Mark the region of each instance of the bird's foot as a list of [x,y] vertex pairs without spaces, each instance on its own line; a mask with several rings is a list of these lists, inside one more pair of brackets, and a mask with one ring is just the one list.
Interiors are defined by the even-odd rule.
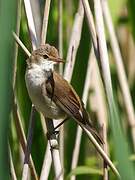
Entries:
[[56,130],[47,132],[46,137],[47,135],[48,140],[52,138],[54,136],[58,135],[59,133],[59,131],[54,131]]

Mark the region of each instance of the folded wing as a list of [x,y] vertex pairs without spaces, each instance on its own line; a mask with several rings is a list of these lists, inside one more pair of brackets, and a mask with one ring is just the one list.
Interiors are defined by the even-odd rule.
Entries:
[[[74,119],[75,119],[81,123],[95,136],[98,141],[103,142],[99,135],[98,134],[93,128],[92,124],[89,118],[87,111],[85,110],[83,102],[82,102],[77,94],[70,84],[58,74],[56,72],[52,72],[51,78],[47,78],[51,80],[48,80],[46,81],[44,85],[45,85],[47,94],[48,94],[48,97],[52,98],[53,103],[54,102],[71,117]],[[53,84],[52,82],[53,80]]]

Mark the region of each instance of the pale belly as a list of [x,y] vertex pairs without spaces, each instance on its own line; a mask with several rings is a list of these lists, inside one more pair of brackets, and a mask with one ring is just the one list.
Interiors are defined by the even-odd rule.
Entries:
[[44,97],[42,93],[41,85],[45,80],[44,76],[42,79],[42,74],[38,73],[40,72],[34,74],[33,71],[29,70],[30,71],[27,71],[25,76],[26,84],[28,92],[29,95],[32,102],[37,110],[38,111],[42,113],[45,117],[53,119],[64,119],[66,116],[65,112],[60,108],[49,98],[44,94]]

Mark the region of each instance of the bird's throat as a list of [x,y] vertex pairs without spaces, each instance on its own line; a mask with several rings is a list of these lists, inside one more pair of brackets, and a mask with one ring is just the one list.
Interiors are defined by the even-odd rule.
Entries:
[[50,61],[43,61],[42,63],[41,61],[40,67],[45,71],[53,71],[54,69],[54,62]]

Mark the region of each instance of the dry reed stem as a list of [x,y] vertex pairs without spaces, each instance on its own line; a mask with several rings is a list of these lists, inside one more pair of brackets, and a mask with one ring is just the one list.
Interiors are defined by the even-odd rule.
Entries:
[[[49,147],[51,144],[50,140],[49,139],[50,144],[48,143],[47,145],[45,154],[43,163],[41,172],[40,179],[46,179],[44,180],[48,179],[50,168],[51,168],[52,159],[56,159],[57,158],[53,158],[53,156],[51,160],[51,158],[49,148]],[[49,1],[47,0],[45,5],[44,12],[43,22],[42,26],[41,39],[41,45],[44,44],[45,44],[46,40],[47,31],[48,21],[49,16],[50,6],[51,1],[49,0]],[[45,119],[45,115],[43,120],[43,117],[41,117],[41,121],[44,133],[45,135],[45,131],[47,132],[46,128],[44,127],[47,125],[48,126],[47,129],[50,129],[51,126],[52,128],[51,132],[52,130],[53,132],[53,122],[50,122],[53,120],[49,120],[49,123],[47,119]],[[56,169],[55,173],[57,177],[57,172],[61,171],[62,168],[59,165],[60,170],[56,168],[54,164],[54,168]],[[44,119],[46,121],[46,125],[43,123]],[[54,155],[52,152],[52,156]],[[52,163],[56,164],[55,162]],[[50,148],[53,149],[53,148],[54,147]],[[59,160],[58,160],[59,162],[61,161]],[[57,141],[56,139],[54,140]],[[46,171],[47,168],[47,173]],[[55,138],[57,137],[53,137]],[[57,143],[58,145],[58,142]],[[57,150],[58,152],[58,149]]]
[[[32,11],[31,5],[29,0],[24,0],[25,9],[26,13],[27,23],[28,21],[28,27],[31,39],[32,47],[33,50],[37,49],[39,43],[37,38],[35,25],[34,22]],[[28,122],[30,123],[29,126],[29,133],[32,134],[34,133],[32,133],[34,126],[34,114],[33,116],[35,109],[34,111],[34,106],[32,106],[32,108],[31,113],[32,111],[30,118],[31,120]],[[24,166],[24,169],[23,169],[25,173],[26,177],[24,176],[23,176],[25,180],[27,178],[28,174],[28,170],[27,166]],[[32,145],[32,136],[30,136],[30,138],[28,140],[27,145],[27,149],[30,145],[31,143]],[[30,151],[28,154],[28,160],[29,158]],[[27,152],[25,155],[26,158],[27,154]],[[28,163],[27,161],[26,164]]]
[[[26,139],[22,124],[19,114],[17,106],[15,103],[15,101],[13,105],[13,109],[12,112],[13,110],[13,115],[15,123],[17,134],[19,138],[19,140],[23,150],[24,153],[26,149]],[[37,174],[35,168],[31,155],[30,158],[30,168],[32,176],[34,180],[38,180]]]
[[33,16],[35,28],[37,37],[37,46],[41,45],[40,44],[41,38],[41,14],[40,1],[36,0],[30,0],[31,7],[32,9],[32,14],[35,16]]
[[[102,82],[101,80],[99,71],[96,59],[95,60],[95,55],[93,58],[93,64],[94,62],[93,66],[94,66],[92,74],[93,78],[92,77],[93,81],[93,82],[95,94],[96,98],[95,96],[95,101],[98,120],[101,128],[101,133],[104,141],[103,148],[106,154],[108,154],[108,150],[107,137],[107,112],[105,100],[105,93],[104,95],[103,90]],[[103,174],[103,178],[104,180],[108,180],[108,171],[106,162],[104,160],[103,165],[104,169],[102,170],[104,171]]]
[[[95,53],[97,58],[99,58],[99,55],[97,43],[97,39],[95,27],[92,13],[90,9],[89,4],[87,0],[82,0],[85,11],[86,17],[87,15],[89,29],[90,29],[92,41],[93,43]],[[76,142],[77,143],[76,146],[77,144],[79,149],[79,139],[82,137],[80,137],[82,132],[81,131],[81,130],[78,126],[77,135],[78,139],[78,143]],[[74,163],[72,164],[72,168],[75,167],[75,164],[77,165],[77,160],[76,163]],[[77,149],[77,146],[76,147]]]
[[48,178],[51,166],[52,161],[51,157],[50,148],[49,141],[46,148],[46,150],[44,158],[41,172],[40,179],[41,180],[48,180]]
[[51,0],[46,0],[45,5],[44,14],[42,26],[41,39],[41,44],[45,44],[46,40],[47,30],[48,24],[48,20],[49,16],[50,6]]
[[[62,59],[63,57],[63,22],[62,24],[63,16],[63,0],[58,0],[58,45],[59,49],[58,47],[59,53],[59,55]],[[60,63],[59,68],[59,72],[62,76],[63,72],[63,65],[64,64]]]
[[79,46],[80,41],[83,21],[84,13],[83,7],[81,1],[81,0],[79,1],[79,5],[77,13],[76,13],[74,22],[72,31],[69,44],[68,53],[67,51],[66,66],[64,72],[64,78],[68,80],[69,81],[71,79],[74,65],[76,56],[77,50]]
[[[98,41],[99,46],[100,58],[102,68],[103,76],[104,83],[107,96],[108,103],[110,108],[111,108],[111,102],[113,98],[112,86],[111,81],[110,69],[109,64],[109,60],[107,50],[105,35],[103,19],[102,11],[101,7],[101,3],[100,0],[94,0],[94,6],[95,14],[96,26]],[[104,124],[103,128],[105,128],[104,131],[103,135],[106,137],[106,125]],[[108,178],[108,176],[106,170],[104,169],[105,174],[104,178]],[[113,171],[115,170],[111,167]],[[107,162],[106,163],[109,165]],[[118,172],[117,173],[118,175]]]
[[[61,180],[63,179],[63,172],[60,159],[60,155],[58,147],[58,143],[57,139],[55,135],[52,135],[48,137],[48,139],[50,147],[52,158],[53,163],[54,167],[55,175],[56,180],[57,178]],[[51,1],[50,0],[46,0],[44,11],[44,15],[43,20],[41,36],[41,44],[45,44],[46,40],[47,30],[49,14],[50,9],[50,5]],[[46,118],[45,117],[45,113],[44,116],[46,122],[47,132],[53,132],[54,130],[53,120]],[[43,166],[45,170],[46,159],[44,157],[44,161]],[[44,156],[48,158],[49,161],[49,157],[51,156],[47,157],[46,155]],[[49,152],[47,151],[46,151],[47,153]],[[49,164],[51,164],[50,161]],[[43,169],[42,172],[43,174]],[[49,169],[48,167],[47,169]],[[48,147],[47,148],[48,150]]]
[[[98,60],[100,57],[102,68],[103,74],[103,78],[105,85],[105,89],[107,94],[108,100],[109,105],[110,105],[110,101],[109,97],[111,94],[111,99],[113,99],[112,89],[111,82],[110,72],[109,68],[108,57],[106,45],[104,30],[103,21],[102,13],[100,3],[100,1],[94,1],[94,5],[96,18],[96,24],[97,26],[95,31],[94,23],[91,11],[89,5],[88,0],[82,0],[84,7],[87,18],[88,19],[89,29],[91,33],[93,45],[95,53],[95,54]],[[116,169],[108,157],[104,152],[100,146],[101,149],[99,150],[103,151],[103,157],[105,154],[104,160],[107,157],[109,161],[108,160],[108,165],[111,162],[112,167],[111,167],[113,171],[114,169],[116,170],[115,174],[118,174],[117,169]],[[96,44],[97,39],[95,35],[96,29],[97,30],[97,31],[99,46],[99,50],[97,44],[97,42]],[[99,54],[98,49],[100,52],[100,56],[99,58]],[[99,151],[98,148],[97,150]]]
[[[89,63],[86,76],[84,88],[83,95],[82,99],[85,105],[86,105],[88,96],[90,82],[90,78],[93,72],[94,71],[96,75],[97,71],[96,68],[97,64],[94,64],[97,62],[94,62],[95,57],[94,54],[93,50],[92,49],[89,57]],[[82,133],[82,129],[78,126],[76,135],[76,139],[73,153],[72,158],[72,164],[71,168],[73,169],[76,168],[78,160],[79,154],[80,145]],[[103,115],[101,116],[99,117],[103,119],[104,119],[104,115]],[[72,176],[71,179],[74,180],[75,178],[75,176]],[[106,137],[104,140],[105,144],[103,145],[106,145]],[[104,130],[104,135],[106,135],[106,133]]]
[[97,142],[93,136],[86,128],[81,125],[83,124],[80,124],[80,125],[84,131],[88,136],[90,140],[96,148],[96,149],[102,157],[106,162],[108,165],[112,170],[117,177],[120,178],[120,174],[119,173],[112,162],[111,161],[107,155],[101,147]]
[[27,180],[29,176],[29,168],[28,164],[25,163],[23,167],[22,180]]
[[[46,148],[46,152],[45,153],[43,162],[40,176],[40,180],[48,180],[48,178],[52,162],[52,160],[50,150],[50,146],[48,141]],[[40,114],[42,127],[43,129],[45,139],[46,137],[46,132],[47,132],[46,128],[46,124],[44,118],[42,114]]]
[[[85,80],[83,92],[82,100],[86,107],[87,102],[89,89],[91,76],[92,70],[94,68],[93,65],[93,60],[92,60],[94,55],[93,48],[92,48],[90,52],[89,57],[88,66]],[[82,134],[82,128],[81,130],[80,126],[78,126],[77,129],[76,135],[74,148],[72,156],[72,161],[71,168],[72,170],[77,167],[78,160],[79,156],[80,147]],[[71,176],[71,180],[75,180],[75,176]]]
[[70,40],[67,56],[67,61],[64,72],[64,78],[68,81],[70,82],[71,80],[74,66],[77,52],[79,45],[81,37],[82,28],[84,16],[84,12],[81,0],[80,0],[78,6],[78,8],[77,13],[76,13],[74,22],[72,32],[70,39]]
[[[62,25],[63,11],[63,0],[58,0],[58,45],[59,55],[62,59],[63,57],[63,25],[62,27],[63,23]],[[64,171],[64,123],[60,128],[59,139],[60,155],[62,166]],[[59,66],[59,74],[61,74],[62,76],[63,72],[63,63],[60,63]]]
[[9,146],[9,156],[10,160],[9,158],[10,162],[10,168],[11,176],[12,180],[17,180],[17,179],[14,167],[12,156],[10,146],[11,145],[7,145]]
[[63,174],[63,170],[61,166],[60,156],[59,151],[59,147],[57,139],[55,134],[49,134],[49,132],[54,132],[51,130],[54,130],[54,125],[52,120],[48,118],[46,118],[46,124],[48,135],[47,134],[49,145],[50,143],[50,147],[52,159],[53,164],[55,173],[55,179],[63,180],[64,179]]
[[[42,167],[40,179],[48,179],[50,169],[51,165],[52,161],[53,162],[55,174],[55,178],[57,179],[57,178],[61,180],[63,179],[63,170],[61,165],[59,149],[58,142],[56,136],[52,135],[48,137],[48,143],[46,148],[46,152],[44,157],[44,161]],[[45,118],[47,119],[45,119],[47,130],[47,132],[54,132],[52,131],[54,128],[53,121],[50,119]],[[50,156],[50,149],[51,151],[51,155],[53,156]],[[44,175],[45,173],[45,177]]]
[[13,32],[13,36],[16,42],[22,49],[29,58],[31,55],[31,54],[26,47],[19,38],[16,34],[17,33]]
[[94,51],[97,58],[98,60],[99,58],[99,53],[97,41],[97,37],[95,27],[93,16],[90,8],[88,0],[82,0],[83,5],[85,14],[86,14],[87,20],[88,22],[88,26],[91,34],[91,38],[93,43]]
[[[22,48],[27,55],[29,58],[31,54],[30,53],[24,45],[16,35],[14,32],[13,35],[16,41]],[[26,170],[24,174],[25,174],[25,175],[29,173],[26,173]],[[25,167],[24,170],[25,168],[25,170],[29,168]],[[35,48],[35,45],[32,47]],[[35,43],[36,45],[36,42],[32,42]],[[31,33],[33,32],[31,31],[30,31]],[[28,12],[27,14],[29,14]],[[35,37],[34,39],[36,39]],[[30,17],[31,17],[31,16],[30,15]],[[29,23],[29,20],[28,21]],[[31,35],[31,37],[32,37],[32,36]]]
[[33,50],[37,49],[37,44],[38,44],[36,32],[34,23],[32,11],[30,1],[28,0],[24,0],[24,3],[26,15],[28,24],[28,27],[30,35],[32,46]]
[[[21,0],[18,5],[18,10],[19,16],[17,22],[17,34],[19,34],[20,19],[21,17]],[[28,50],[26,48],[21,42],[16,34],[13,32],[13,35],[16,40],[20,45],[21,43],[21,47],[25,50],[25,52],[29,57],[30,55],[30,54]],[[15,117],[16,115],[16,121],[15,119],[16,123],[16,127],[19,127],[20,127],[21,130],[21,125],[22,124],[17,124],[21,122],[22,121],[17,121],[18,117],[18,116],[17,112],[14,112],[18,110],[16,109],[15,108],[16,105],[14,103],[14,110],[13,110]],[[31,163],[32,167],[31,165],[32,172],[34,179],[38,179],[36,173],[32,160],[31,159]],[[22,140],[25,137],[23,133],[21,134],[21,132],[19,132],[22,136],[20,136],[22,139],[21,138],[22,141],[22,145],[24,148],[25,144],[25,140],[23,143],[23,140]],[[15,59],[17,60],[17,50],[18,50],[16,46],[16,55]],[[15,76],[16,77],[14,74],[14,83],[15,85],[15,78],[16,80]],[[15,72],[13,73],[16,74],[15,67],[14,70]],[[18,129],[16,128],[17,130],[18,132]],[[14,100],[15,102],[15,99]]]
[[[17,112],[14,111],[18,110],[14,108],[14,109],[13,111],[16,117],[17,118],[15,121],[17,122],[15,122],[16,126],[16,130],[18,130],[17,127],[19,127],[19,131],[20,130],[18,134],[20,134],[20,141],[23,148],[23,152],[26,146],[25,143],[26,145],[25,140],[25,134],[24,136],[22,125],[18,123],[21,123],[21,121],[17,120],[17,119],[19,119]],[[21,41],[17,35],[13,32],[13,35],[16,41],[24,51],[28,57],[31,55],[30,53]],[[30,157],[31,167],[32,165],[31,170],[34,177],[35,175],[35,179],[37,179],[36,175],[37,177],[36,173],[32,159]],[[16,77],[15,79],[16,75],[14,75],[14,84],[15,86]],[[26,172],[26,167],[25,169],[24,167],[25,171],[24,172]],[[16,56],[15,58],[17,58],[17,53]],[[14,70],[16,69],[15,67]],[[16,106],[15,104],[14,106]],[[22,129],[22,133],[21,131]],[[23,173],[25,174],[27,173]],[[20,5],[21,7],[21,4]],[[19,32],[19,29],[18,30]],[[15,72],[16,74],[16,71]]]
[[[33,17],[31,5],[29,0],[24,0],[24,4],[25,8],[26,16],[28,24],[28,27],[30,35],[32,47],[33,50],[37,49],[37,45],[39,44],[37,38],[35,26]],[[35,106],[32,106],[32,108],[30,118],[31,120],[29,122],[29,131],[33,131],[34,125],[31,129],[31,124],[34,124],[34,117],[33,119],[34,115],[33,117],[34,108],[33,107]],[[25,163],[24,161],[23,174],[22,172],[23,176],[22,178],[23,180],[27,179],[28,175],[28,168],[27,168],[28,166],[24,164],[27,164],[28,162]],[[32,142],[32,136],[30,137],[31,139],[28,139],[27,145],[27,149],[29,147]],[[25,158],[27,155],[28,154],[25,154]],[[28,158],[29,160],[29,155]]]
[[[103,139],[105,143],[104,142],[103,149],[106,154],[108,154],[108,150],[107,137],[107,128],[105,123],[102,124],[102,125]],[[108,167],[108,166],[105,160],[103,162],[103,180],[109,180]]]
[[[67,58],[67,62],[65,66],[64,74],[64,78],[68,80],[70,83],[71,79],[73,70],[75,62],[76,52],[77,54],[77,49],[78,49],[81,36],[82,26],[84,14],[83,9],[81,2],[80,0],[79,3],[79,4],[77,12],[75,16],[75,18],[72,31],[69,45],[68,49]],[[74,47],[74,52],[72,52],[72,47]],[[73,53],[74,53],[74,58],[71,58]],[[44,157],[44,162],[46,162],[46,160]],[[48,168],[44,166],[44,169]],[[46,149],[46,153],[48,153],[47,151]],[[49,163],[50,165],[50,162]]]
[[116,65],[118,76],[122,92],[125,105],[128,117],[129,124],[131,128],[133,142],[134,146],[134,150],[135,148],[135,114],[133,106],[132,97],[131,99],[130,91],[128,85],[127,79],[124,67],[122,57],[119,46],[115,32],[112,21],[109,9],[107,0],[102,0],[102,5],[103,13],[105,20],[107,28],[109,33],[110,39],[111,44],[113,53],[114,54],[114,58]]
[[[98,39],[97,36],[95,25],[94,20],[91,9],[90,8],[88,0],[82,0],[83,5],[85,14],[87,18],[88,25],[91,36],[93,46],[96,58],[97,59],[100,70],[102,72],[101,63],[100,60],[101,62],[100,57],[99,48],[97,40]],[[103,76],[102,78],[102,73],[101,73],[102,80],[104,80]]]
[[[101,7],[100,0],[94,0],[94,5],[95,15],[96,25],[97,35],[99,46],[100,58],[102,69],[104,82],[105,84],[105,88],[107,95],[108,98],[110,95],[113,96],[112,89],[111,78],[110,73],[109,60],[107,50],[106,41],[105,37],[104,26],[102,12]],[[109,99],[108,100],[109,102]]]
[[29,165],[28,167],[29,163],[29,160],[31,149],[33,137],[34,126],[35,124],[35,120],[34,118],[36,110],[35,109],[33,105],[32,104],[31,111],[29,122],[28,135],[27,140],[27,144],[25,152],[24,163],[22,178],[22,180],[27,180],[28,178],[29,172],[28,174],[29,170]]
[[[60,153],[61,165],[62,163],[63,171],[64,171],[64,124],[60,127],[59,134],[59,141]],[[63,173],[64,173],[65,172],[63,172]]]

